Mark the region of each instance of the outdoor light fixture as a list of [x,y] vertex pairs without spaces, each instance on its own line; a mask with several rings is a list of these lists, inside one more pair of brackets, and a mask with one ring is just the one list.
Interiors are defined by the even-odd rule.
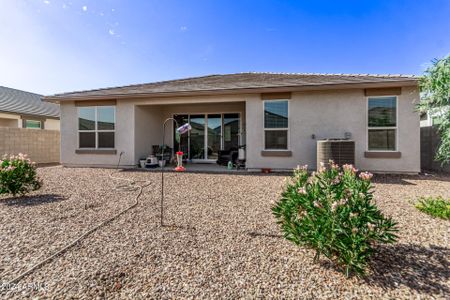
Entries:
[[[185,124],[180,127],[177,121],[173,118],[167,118],[163,124],[162,146],[161,155],[161,160],[164,160],[165,136],[165,126],[168,121],[173,121],[175,124],[177,133],[180,134],[180,140],[182,134],[186,133],[192,129],[191,125],[189,123]],[[160,217],[160,225],[164,227],[163,218],[164,208],[163,204],[164,198],[164,169],[165,165],[164,161],[160,163],[161,171],[161,199],[160,208],[161,212]],[[185,171],[185,169],[182,165],[182,159],[183,153],[181,150],[181,143],[180,141],[178,152],[176,152],[177,160],[177,166],[174,171]]]

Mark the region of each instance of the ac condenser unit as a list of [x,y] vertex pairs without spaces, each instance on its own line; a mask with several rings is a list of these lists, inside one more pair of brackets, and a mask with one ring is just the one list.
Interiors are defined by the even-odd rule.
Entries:
[[347,164],[355,165],[355,141],[351,140],[341,139],[328,139],[324,140],[317,140],[317,168],[319,167],[321,162],[327,164],[328,164],[329,160],[333,160],[336,164],[340,165]]

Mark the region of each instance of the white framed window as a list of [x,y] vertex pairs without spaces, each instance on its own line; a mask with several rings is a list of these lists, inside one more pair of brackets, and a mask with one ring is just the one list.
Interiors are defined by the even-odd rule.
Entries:
[[264,112],[264,150],[288,150],[289,146],[288,142],[289,138],[289,101],[284,99],[279,99],[275,100],[263,100]]
[[397,127],[398,117],[397,102],[398,100],[396,96],[382,96],[378,97],[368,97],[367,108],[367,126],[368,130],[367,147],[368,151],[396,151],[398,142]]
[[115,106],[92,106],[88,107],[78,107],[78,148],[83,149],[115,149]]
[[24,123],[25,127],[24,125],[25,128],[38,129],[42,129],[42,121],[38,120],[30,120],[26,119]]

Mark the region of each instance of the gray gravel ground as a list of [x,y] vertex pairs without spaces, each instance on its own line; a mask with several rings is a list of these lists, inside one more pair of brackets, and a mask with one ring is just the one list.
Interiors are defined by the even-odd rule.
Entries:
[[[313,264],[313,251],[297,247],[282,238],[271,214],[270,207],[281,191],[284,176],[264,175],[234,175],[179,173],[166,173],[166,222],[171,226],[160,228],[159,223],[159,202],[160,174],[125,171],[118,176],[151,181],[151,185],[145,190],[139,206],[85,239],[77,246],[23,279],[17,289],[0,291],[0,297],[9,298],[35,297],[44,298],[118,299],[163,298],[341,298],[448,298],[450,294],[449,241],[449,222],[432,218],[416,210],[410,202],[419,196],[440,195],[450,198],[450,176],[379,176],[375,178],[376,201],[386,214],[392,215],[399,223],[400,239],[397,245],[379,247],[371,265],[371,271],[366,279],[347,279],[326,260]],[[43,258],[63,247],[67,242],[133,202],[133,192],[113,192],[114,183],[107,179],[112,170],[48,167],[39,169],[39,174],[44,181],[43,188],[27,197],[16,199],[4,197],[0,199],[0,282],[6,282]],[[45,284],[45,289],[33,290],[31,284]]]

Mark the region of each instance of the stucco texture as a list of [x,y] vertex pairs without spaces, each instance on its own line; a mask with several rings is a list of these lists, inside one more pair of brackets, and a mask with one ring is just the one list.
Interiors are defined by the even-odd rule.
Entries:
[[[398,96],[398,113],[397,128],[398,149],[401,153],[401,158],[391,159],[365,158],[364,153],[367,149],[367,97],[365,97],[363,89],[332,91],[303,92],[293,93],[289,103],[289,148],[292,152],[292,157],[265,157],[261,155],[261,151],[264,147],[263,140],[263,102],[257,97],[247,100],[247,154],[247,167],[251,169],[269,168],[276,169],[291,169],[300,164],[307,164],[311,169],[316,169],[316,147],[317,139],[330,138],[344,138],[346,132],[351,132],[351,137],[355,142],[355,164],[359,169],[380,172],[416,173],[420,171],[420,139],[419,116],[414,107],[419,100],[418,90],[412,87],[403,87],[401,95]],[[316,135],[316,139],[312,139],[312,135]]]
[[[264,150],[263,109],[263,102],[260,94],[253,94],[165,98],[153,98],[136,100],[122,99],[117,101],[116,110],[116,155],[97,154],[75,154],[78,144],[77,119],[77,108],[74,102],[62,102],[61,107],[61,160],[64,165],[85,166],[116,166],[119,153],[123,152],[121,165],[130,167],[135,166],[140,158],[150,153],[151,145],[160,144],[162,139],[161,132],[163,119],[179,113],[240,112],[245,132],[247,149],[247,168],[254,170],[269,168],[282,170],[291,169],[300,164],[308,164],[312,170],[316,168],[316,139],[311,138],[313,134],[318,138],[341,138],[349,131],[356,143],[356,166],[362,170],[395,173],[416,173],[420,171],[420,141],[419,116],[415,109],[415,105],[419,100],[418,90],[414,87],[403,87],[402,94],[398,96],[398,149],[401,153],[401,158],[389,159],[365,158],[364,153],[367,149],[367,100],[362,89],[353,89],[325,91],[294,92],[289,102],[289,150],[293,151],[291,157],[263,157],[260,152]],[[172,143],[172,128],[169,124],[165,139],[170,146]]]

